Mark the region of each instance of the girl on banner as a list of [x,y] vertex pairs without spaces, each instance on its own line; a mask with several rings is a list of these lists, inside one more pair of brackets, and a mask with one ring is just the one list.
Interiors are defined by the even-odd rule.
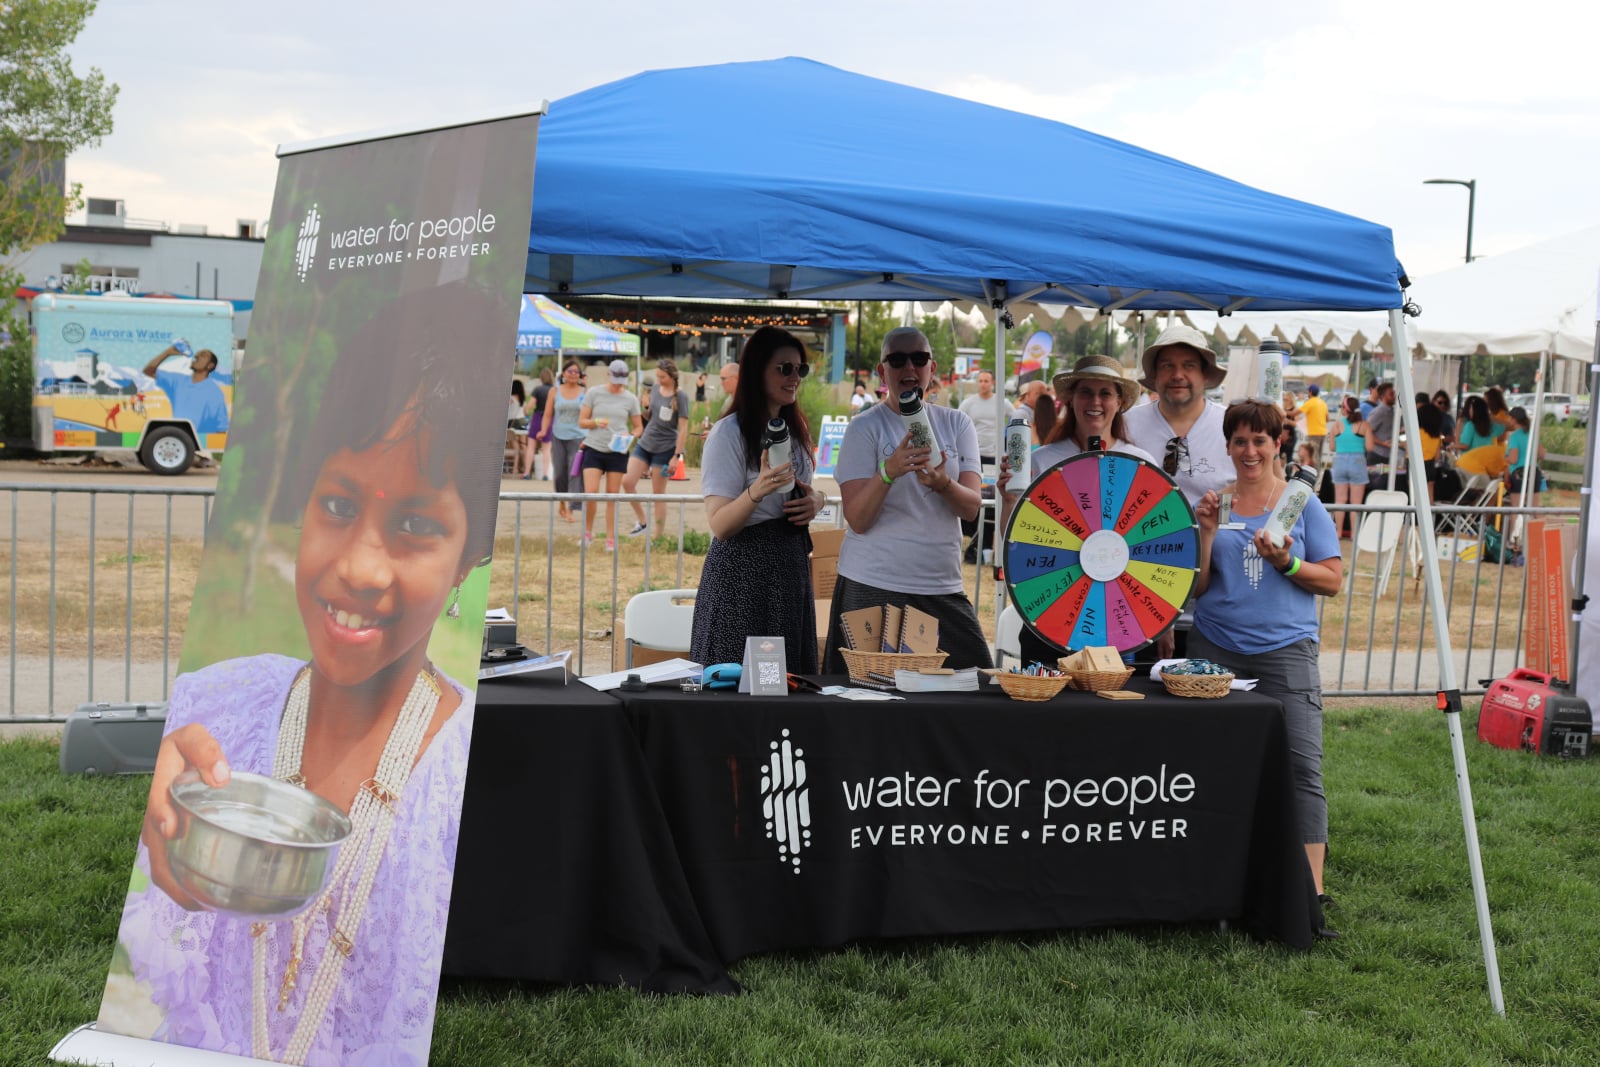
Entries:
[[[294,1063],[425,1063],[428,1053],[451,886],[474,703],[472,690],[447,676],[430,656],[430,639],[440,618],[458,613],[462,582],[491,552],[498,490],[498,412],[505,364],[496,346],[463,343],[473,332],[456,302],[387,309],[341,349],[333,364],[311,427],[283,480],[280,513],[298,514],[300,531],[293,558],[293,602],[307,657],[266,653],[218,662],[180,676],[175,683],[120,934],[134,973],[162,1018],[154,1038],[220,1052]],[[191,768],[213,787],[243,770],[299,783],[349,814],[353,827],[325,889],[311,907],[292,919],[256,921],[204,910],[169,870],[164,847],[180,825],[168,791],[176,775]],[[276,485],[275,471],[251,467],[247,454],[242,477]],[[241,619],[269,631],[279,619]],[[102,1027],[124,1031],[102,1008]]]
[[[788,331],[767,325],[751,335],[739,359],[740,370],[729,413],[718,420],[706,438],[702,462],[702,483],[713,540],[702,571],[692,628],[689,658],[704,665],[742,661],[747,636],[783,636],[790,673],[814,673],[817,666],[816,623],[808,557],[811,545],[807,528],[824,503],[824,495],[813,487],[813,444],[798,399],[799,385],[809,371],[804,345]],[[770,466],[763,436],[770,420],[782,418],[788,428],[790,461],[776,469]],[[792,480],[793,488],[785,493],[781,487]]]

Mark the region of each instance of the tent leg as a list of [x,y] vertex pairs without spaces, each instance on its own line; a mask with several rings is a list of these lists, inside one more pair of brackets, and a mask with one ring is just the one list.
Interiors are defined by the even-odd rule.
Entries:
[[[1004,411],[1004,389],[1006,378],[1006,350],[1009,313],[1004,303],[1006,294],[1003,285],[995,294],[995,367],[994,374],[996,386],[995,400],[1000,411]],[[1006,583],[996,580],[994,595],[994,615],[995,641],[991,651],[993,663],[999,663],[999,621],[1006,602]],[[995,567],[999,567],[1002,546],[1000,525],[1001,509],[1000,493],[996,487],[993,513],[995,526],[993,531]],[[997,465],[1003,449],[1005,419],[1000,420],[995,461]],[[984,513],[980,508],[979,519],[979,569],[983,567],[981,548],[984,525]]]
[[[1471,883],[1475,903],[1491,1004],[1496,1014],[1505,1015],[1495,943],[1493,934],[1460,719],[1461,701],[1455,670],[1437,552],[1423,553],[1425,580],[1438,657],[1440,709],[1446,714],[1468,855]],[[1433,531],[1432,507],[1427,495],[1416,406],[1407,399],[1412,397],[1411,354],[1406,338],[1404,311],[1400,309],[1390,310],[1390,331],[1394,346],[1399,407],[1405,425],[1411,500],[1419,531]]]

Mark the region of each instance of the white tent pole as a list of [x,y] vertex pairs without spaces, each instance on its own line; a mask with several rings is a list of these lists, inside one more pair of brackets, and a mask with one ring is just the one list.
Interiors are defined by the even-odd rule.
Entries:
[[[994,354],[997,410],[1004,412],[1004,384],[1006,377],[1007,321],[1010,315],[1005,303],[1006,293],[1003,287],[997,291],[998,298],[995,308],[995,350]],[[997,579],[995,583],[994,606],[995,640],[992,656],[995,663],[999,663],[999,623],[1006,604],[1005,584]],[[996,486],[994,509],[995,528],[993,532],[995,559],[999,560],[999,554],[1003,546],[1003,531],[999,529],[1001,510],[1001,495]],[[997,436],[995,461],[997,470],[1003,447],[1004,422],[1002,418]],[[980,512],[978,567],[981,575],[983,565],[981,552],[982,532],[982,512]]]
[[[1440,709],[1446,714],[1469,861],[1469,867],[1492,1008],[1499,1016],[1505,1013],[1494,940],[1460,720],[1461,696],[1456,677],[1438,556],[1436,551],[1425,550],[1421,554],[1438,661]],[[1415,404],[1408,402],[1399,404],[1406,431],[1411,501],[1419,531],[1432,538],[1433,513],[1427,494],[1419,424]],[[1390,310],[1390,329],[1394,342],[1397,390],[1402,397],[1412,396],[1411,353],[1405,339],[1404,310]]]
[[[1542,350],[1539,355],[1539,361],[1534,384],[1534,408],[1530,416],[1530,429],[1526,456],[1522,458],[1524,475],[1522,481],[1522,487],[1517,498],[1517,507],[1527,507],[1530,494],[1537,492],[1538,455],[1539,439],[1542,420],[1544,391],[1549,357],[1549,350]],[[1519,548],[1526,549],[1523,539],[1526,530],[1527,516],[1519,515],[1512,521],[1517,534],[1514,540]],[[1536,668],[1541,666],[1529,664]]]
[[[1597,308],[1594,351],[1588,377],[1590,413],[1586,421],[1587,427],[1583,478],[1580,490],[1580,508],[1578,545],[1575,557],[1572,595],[1575,609],[1571,618],[1569,669],[1572,676],[1568,681],[1575,689],[1581,648],[1580,633],[1583,614],[1591,608],[1584,601],[1586,556],[1591,517],[1595,452],[1600,443],[1594,401],[1600,390],[1600,308]],[[1600,696],[1580,694],[1594,703]],[[1592,610],[1600,610],[1599,604]]]

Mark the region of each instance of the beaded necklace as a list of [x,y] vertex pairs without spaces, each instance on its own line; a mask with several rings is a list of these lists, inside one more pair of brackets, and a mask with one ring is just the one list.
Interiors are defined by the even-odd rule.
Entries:
[[[329,915],[328,941],[309,986],[298,1021],[280,1060],[271,1053],[267,1022],[268,1003],[267,946],[269,922],[253,922],[252,1040],[256,1058],[301,1064],[327,1014],[345,963],[354,950],[354,943],[394,821],[396,810],[443,692],[430,664],[419,672],[386,741],[375,772],[358,789],[349,814],[353,829],[340,851],[327,886],[311,906],[290,921],[291,937],[290,953],[278,993],[277,1011],[285,1011],[297,983],[308,929],[318,915]],[[301,669],[286,698],[273,765],[273,777],[305,787],[301,766],[309,711],[311,666]]]

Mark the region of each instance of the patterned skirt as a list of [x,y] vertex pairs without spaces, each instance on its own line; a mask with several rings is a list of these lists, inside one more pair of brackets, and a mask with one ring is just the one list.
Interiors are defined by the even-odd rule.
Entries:
[[780,518],[752,524],[727,540],[714,537],[703,568],[694,610],[689,657],[702,665],[742,661],[747,636],[783,637],[789,673],[816,674],[818,648],[809,555],[811,543],[807,529]]

